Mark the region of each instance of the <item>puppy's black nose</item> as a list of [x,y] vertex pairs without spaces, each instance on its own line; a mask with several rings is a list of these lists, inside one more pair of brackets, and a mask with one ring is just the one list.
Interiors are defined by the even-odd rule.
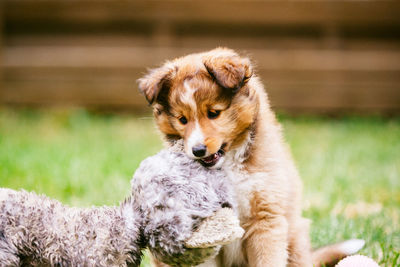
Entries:
[[203,157],[206,153],[207,147],[203,144],[199,144],[201,145],[197,145],[192,148],[192,153],[193,151],[194,156],[199,157]]

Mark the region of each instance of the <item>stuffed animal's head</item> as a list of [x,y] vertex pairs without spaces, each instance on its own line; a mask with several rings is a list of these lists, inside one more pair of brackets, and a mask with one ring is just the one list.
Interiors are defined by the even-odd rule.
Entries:
[[177,266],[193,265],[197,264],[216,253],[218,246],[241,236],[243,232],[235,215],[236,205],[233,189],[228,178],[223,170],[209,169],[189,157],[176,146],[171,149],[163,150],[156,155],[146,159],[141,163],[132,180],[132,198],[143,219],[143,233],[151,252],[158,259],[168,264]]

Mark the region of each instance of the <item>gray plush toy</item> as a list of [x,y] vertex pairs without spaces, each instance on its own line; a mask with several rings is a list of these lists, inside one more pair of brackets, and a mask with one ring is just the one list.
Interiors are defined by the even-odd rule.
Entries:
[[222,170],[208,170],[197,162],[190,159],[181,151],[178,143],[174,148],[162,151],[156,155],[143,161],[132,179],[132,194],[118,207],[108,207],[78,208],[64,206],[58,201],[31,193],[0,188],[0,266],[38,265],[43,266],[140,266],[141,250],[147,246],[159,261],[175,266],[190,266],[199,264],[218,252],[219,246],[233,241],[244,234],[234,211],[236,206],[233,200],[233,192]]

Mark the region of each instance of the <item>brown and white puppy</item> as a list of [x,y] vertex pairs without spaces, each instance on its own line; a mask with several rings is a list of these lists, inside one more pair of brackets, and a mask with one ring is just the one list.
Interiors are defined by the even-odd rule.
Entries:
[[207,263],[206,266],[258,266],[262,267],[299,266],[319,266],[321,262],[328,263],[358,250],[363,241],[355,240],[317,250],[312,256],[308,231],[309,221],[301,216],[301,206],[302,184],[295,166],[281,134],[281,128],[270,108],[267,96],[261,83],[254,73],[249,59],[240,56],[232,50],[224,48],[218,48],[207,52],[193,54],[167,62],[159,68],[153,70],[139,81],[139,87],[153,108],[156,122],[165,139],[171,143],[175,140],[183,138],[186,152],[190,157],[197,159],[207,168],[224,168],[235,187],[239,209],[240,222],[246,231],[245,236],[239,241],[224,247],[217,258]]

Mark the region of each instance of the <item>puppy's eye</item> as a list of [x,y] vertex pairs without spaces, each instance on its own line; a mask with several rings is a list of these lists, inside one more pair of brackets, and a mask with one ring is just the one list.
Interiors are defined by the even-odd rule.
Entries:
[[221,111],[219,110],[215,110],[211,109],[210,111],[209,109],[207,115],[209,119],[213,119],[217,118],[220,114]]
[[181,116],[179,119],[180,122],[182,122],[180,123],[184,125],[188,123],[186,122],[188,122],[186,117],[185,116]]

